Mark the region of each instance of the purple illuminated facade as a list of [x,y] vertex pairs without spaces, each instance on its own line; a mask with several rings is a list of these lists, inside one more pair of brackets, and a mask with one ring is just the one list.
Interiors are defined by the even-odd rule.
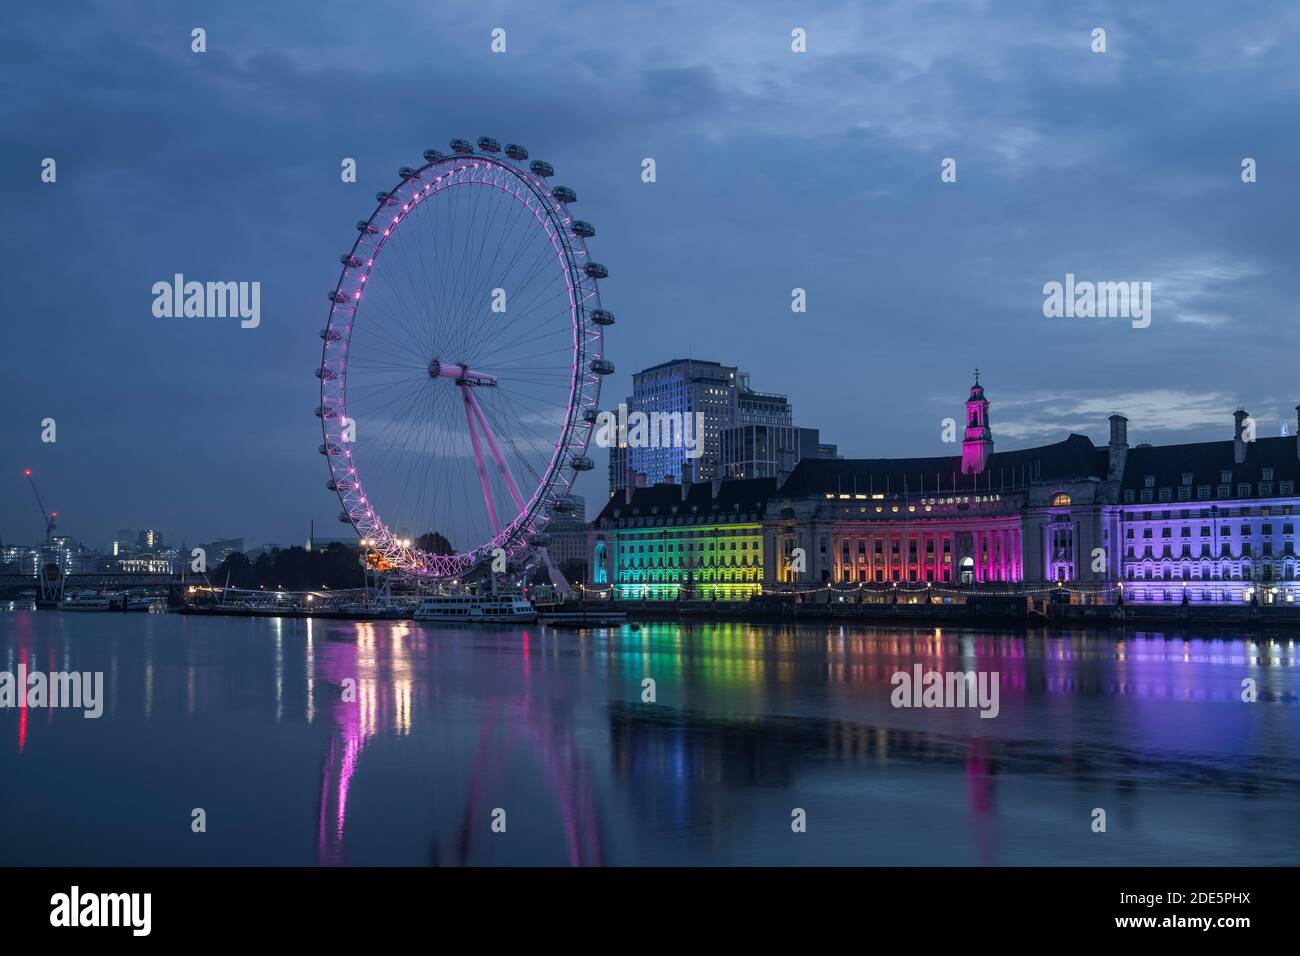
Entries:
[[1254,422],[1240,409],[1234,415],[1233,440],[1159,447],[1141,446],[1127,451],[1116,522],[1122,535],[1121,565],[1125,599],[1141,603],[1295,604],[1300,594],[1294,532],[1300,464],[1300,437],[1254,438]]

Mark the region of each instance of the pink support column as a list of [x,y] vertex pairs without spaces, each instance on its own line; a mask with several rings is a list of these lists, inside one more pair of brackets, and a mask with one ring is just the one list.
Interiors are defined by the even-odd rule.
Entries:
[[483,431],[491,452],[508,490],[520,513],[524,512],[524,503],[507,465],[477,400],[469,389],[463,389]]
[[468,387],[462,385],[461,389],[476,467],[484,499],[494,534],[499,532],[500,528],[490,488],[480,442],[474,423],[473,402]]

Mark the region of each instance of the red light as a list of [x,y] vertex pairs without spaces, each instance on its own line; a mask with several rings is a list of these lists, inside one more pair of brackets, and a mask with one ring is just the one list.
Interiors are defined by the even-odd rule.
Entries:
[[25,476],[26,476],[30,477],[31,473],[30,469],[25,469]]

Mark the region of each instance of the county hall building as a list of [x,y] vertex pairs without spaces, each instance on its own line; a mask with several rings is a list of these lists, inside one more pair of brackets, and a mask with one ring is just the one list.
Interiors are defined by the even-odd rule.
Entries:
[[625,599],[675,600],[684,597],[740,601],[764,592],[851,586],[1036,591],[1059,583],[1074,594],[1142,603],[1289,603],[1300,590],[1294,544],[1294,514],[1300,466],[1300,437],[1256,438],[1248,415],[1236,411],[1232,440],[1129,448],[1126,418],[1111,415],[1109,443],[1099,448],[1087,436],[1072,434],[1057,443],[1006,452],[995,451],[987,398],[977,378],[967,398],[960,455],[902,459],[804,459],[781,479],[692,481],[687,469],[680,482],[621,488],[607,503],[588,531],[589,586]]

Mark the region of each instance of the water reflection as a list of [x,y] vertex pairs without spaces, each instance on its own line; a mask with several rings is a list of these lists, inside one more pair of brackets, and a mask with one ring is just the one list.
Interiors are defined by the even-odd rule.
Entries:
[[[1300,764],[1295,712],[1300,678],[1294,638],[1070,632],[1048,637],[953,630],[659,624],[607,630],[434,631],[403,623],[110,617],[19,612],[0,616],[6,666],[106,670],[109,704],[103,721],[77,721],[64,712],[0,711],[0,731],[17,745],[0,748],[0,809],[41,807],[52,819],[74,808],[53,768],[76,765],[94,788],[133,788],[160,804],[191,799],[185,781],[201,777],[232,831],[231,862],[475,865],[501,863],[1166,863],[1287,861],[1300,849]],[[918,663],[927,670],[996,672],[1000,715],[989,721],[970,709],[894,708],[891,676]],[[158,813],[118,822],[147,849],[145,859],[125,860],[84,840],[67,854],[85,862],[205,862],[206,850],[156,834]],[[38,838],[4,823],[0,863],[39,851]],[[1093,806],[1111,806],[1116,839],[1092,840],[1086,816]],[[807,808],[810,830],[792,842],[789,821],[792,807]],[[296,834],[311,832],[310,859],[300,857]],[[1243,704],[1243,681],[1254,681],[1259,703]],[[646,677],[655,680],[656,701],[641,700]],[[509,820],[504,833],[494,831],[498,810]]]
[[476,845],[492,838],[487,809],[496,810],[493,795],[505,792],[503,781],[510,763],[522,753],[541,764],[543,781],[559,810],[566,860],[570,866],[597,865],[601,864],[600,823],[599,811],[584,762],[576,752],[570,731],[550,718],[549,708],[536,706],[536,702],[525,700],[516,704],[491,707],[485,715],[460,825],[450,843],[434,840],[430,860],[436,865],[466,865],[474,862]]
[[[369,739],[386,732],[401,737],[412,733],[415,689],[413,661],[425,659],[429,635],[405,625],[357,623],[349,634],[336,634],[312,660],[308,669],[307,720],[313,719],[317,680],[325,682],[333,730],[323,767],[317,834],[317,860],[322,865],[343,864],[349,788]],[[475,847],[490,836],[492,801],[503,793],[503,780],[512,763],[522,755],[533,760],[542,769],[542,780],[558,807],[567,862],[575,866],[601,863],[598,813],[587,771],[575,748],[569,723],[557,720],[550,701],[527,694],[527,680],[521,699],[487,699],[479,716],[479,738],[460,821],[451,820],[450,833],[433,841],[429,859],[437,865],[465,865],[475,862]],[[518,663],[526,679],[531,673],[530,633],[526,631],[505,638],[519,641]]]

